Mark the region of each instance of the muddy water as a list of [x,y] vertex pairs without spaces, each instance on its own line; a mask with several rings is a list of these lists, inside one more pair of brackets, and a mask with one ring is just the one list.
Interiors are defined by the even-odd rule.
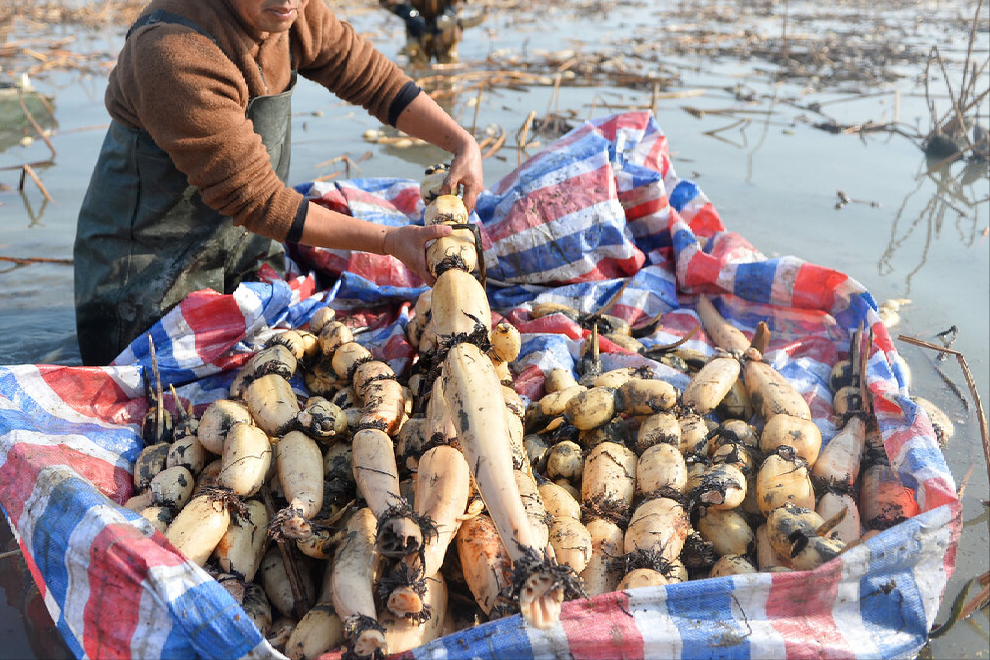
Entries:
[[[670,91],[692,91],[680,98],[654,97],[651,84],[635,89],[604,83],[596,86],[505,88],[466,93],[449,102],[449,111],[466,126],[508,131],[507,146],[485,162],[487,184],[492,185],[540,147],[520,154],[512,138],[532,109],[542,117],[552,112],[574,122],[651,105],[668,139],[678,175],[695,180],[714,203],[727,227],[741,234],[768,256],[793,255],[845,272],[865,285],[877,300],[909,298],[894,332],[935,341],[935,334],[956,326],[959,335],[952,347],[964,354],[979,392],[990,397],[990,210],[987,165],[958,163],[934,175],[916,141],[889,131],[837,134],[813,127],[827,115],[845,126],[898,122],[908,132],[927,132],[931,122],[923,82],[924,62],[898,65],[899,80],[879,86],[857,82],[829,85],[806,78],[775,81],[766,61],[680,52],[665,35],[676,35],[679,22],[649,10],[649,4],[622,5],[588,16],[559,1],[532,15],[502,11],[471,30],[461,48],[462,61],[475,63],[508,50],[539,58],[541,51],[594,50],[654,34],[664,70],[680,79]],[[30,181],[18,192],[18,171],[0,170],[0,230],[0,257],[70,259],[75,217],[108,120],[102,102],[105,75],[55,70],[33,80],[38,90],[53,96],[58,129],[51,138],[56,155],[40,140],[0,152],[0,168],[51,159],[51,165],[35,167],[53,200],[48,202]],[[914,374],[913,392],[937,403],[957,425],[945,453],[958,483],[975,466],[964,493],[964,526],[957,566],[937,620],[946,621],[951,603],[967,580],[988,570],[988,487],[974,405],[958,363],[936,360],[932,351],[898,343]],[[360,137],[378,122],[304,81],[294,98],[292,183],[299,183],[337,172],[342,166],[325,162],[346,153],[357,162],[349,176],[395,176],[419,179],[424,166],[446,158],[431,146],[400,149],[369,144]],[[73,324],[71,266],[39,263],[20,265],[0,262],[0,364],[42,363],[79,364]],[[949,2],[903,10],[904,43],[916,45],[924,55],[932,44],[957,63],[964,58],[969,4]],[[0,631],[11,643],[0,647],[0,658],[52,656],[56,651],[38,646],[37,617],[23,618],[26,597],[8,559],[0,559],[0,576],[8,607],[0,606]],[[931,643],[934,657],[987,657],[989,620],[985,609]],[[395,55],[401,35],[396,19],[375,9],[342,10],[388,54]],[[114,53],[123,31],[109,28],[97,33],[74,34],[86,48]],[[782,30],[782,17],[768,14],[755,23],[762,30]],[[946,108],[944,87],[932,82],[929,96]],[[870,30],[875,10],[856,4],[863,16],[862,31]],[[837,208],[840,191],[852,201]],[[792,21],[791,36],[807,29]],[[987,34],[977,44],[987,53]],[[536,136],[544,146],[552,136]]]

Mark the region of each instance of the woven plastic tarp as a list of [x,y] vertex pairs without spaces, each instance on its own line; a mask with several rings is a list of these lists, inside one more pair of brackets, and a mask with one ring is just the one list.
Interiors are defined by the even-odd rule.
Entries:
[[[658,330],[642,340],[647,346],[674,342],[695,326],[697,294],[709,295],[725,317],[749,334],[762,319],[773,332],[766,358],[806,397],[826,443],[836,432],[827,380],[833,363],[847,352],[851,331],[864,322],[874,333],[866,374],[887,453],[904,484],[913,489],[921,512],[811,572],[765,573],[639,589],[565,603],[562,621],[550,631],[536,631],[514,616],[455,633],[406,654],[413,657],[502,658],[912,657],[925,643],[954,564],[961,520],[955,486],[926,413],[910,400],[895,348],[867,289],[848,276],[795,257],[768,259],[741,236],[726,229],[714,206],[694,183],[676,177],[665,136],[650,113],[633,112],[584,123],[481,195],[474,219],[482,223],[490,300],[523,334],[523,351],[515,365],[517,390],[528,399],[541,396],[543,374],[552,367],[576,367],[587,331],[560,314],[534,319],[528,314],[534,302],[559,302],[587,312],[607,309],[634,324],[661,313]],[[231,597],[204,570],[182,558],[144,519],[119,505],[133,494],[131,468],[141,449],[140,424],[147,409],[143,377],[150,364],[148,337],[142,335],[108,368],[21,365],[0,367],[0,502],[58,629],[79,658],[265,657],[277,655]],[[329,304],[367,330],[356,338],[402,373],[416,356],[403,333],[416,297],[426,287],[401,264],[388,256],[292,247],[296,276],[242,285],[232,296],[205,291],[192,294],[150,330],[164,386],[174,385],[181,400],[201,410],[224,395],[238,367],[276,328],[303,326],[318,307]],[[330,208],[386,224],[423,222],[417,180],[361,179],[331,184],[302,184],[299,189]],[[602,340],[604,368],[643,363],[680,388],[688,381],[681,373]],[[686,345],[709,354],[714,349],[702,331]]]

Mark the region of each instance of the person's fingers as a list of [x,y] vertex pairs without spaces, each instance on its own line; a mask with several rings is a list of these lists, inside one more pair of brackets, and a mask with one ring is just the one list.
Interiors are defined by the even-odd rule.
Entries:
[[424,226],[420,232],[421,241],[424,245],[428,241],[450,235],[453,230],[449,225],[442,224]]
[[479,194],[478,188],[474,186],[465,187],[464,195],[462,200],[469,213],[474,210]]
[[443,182],[439,191],[439,195],[446,195],[451,194],[454,189],[451,179],[452,175],[448,173],[448,176],[444,178]]

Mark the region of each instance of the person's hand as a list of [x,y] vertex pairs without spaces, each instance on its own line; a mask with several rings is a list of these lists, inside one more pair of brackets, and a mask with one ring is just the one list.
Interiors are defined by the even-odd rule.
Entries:
[[458,185],[463,185],[463,195],[462,200],[468,212],[472,211],[483,188],[483,179],[482,158],[480,148],[475,139],[465,133],[466,139],[464,139],[453,153],[454,157],[450,165],[449,173],[440,191],[441,194],[456,194]]
[[426,245],[429,241],[449,235],[452,231],[451,226],[439,224],[426,226],[410,225],[389,228],[384,237],[383,248],[386,254],[396,257],[415,273],[431,286],[435,283],[435,278],[430,273],[426,263],[425,256]]

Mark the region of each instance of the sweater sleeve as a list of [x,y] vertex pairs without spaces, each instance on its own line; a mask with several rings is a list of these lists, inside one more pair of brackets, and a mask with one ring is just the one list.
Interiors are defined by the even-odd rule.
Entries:
[[107,95],[110,114],[127,125],[143,127],[169,156],[177,168],[187,176],[190,184],[198,187],[206,205],[233,219],[235,224],[276,240],[284,240],[303,201],[302,195],[280,181],[272,167],[267,150],[245,114],[249,93],[243,77],[235,66],[210,39],[184,27],[164,24],[142,28],[131,37],[112,75]]
[[411,79],[392,61],[375,48],[371,42],[357,34],[350,24],[339,20],[323,1],[310,1],[296,26],[297,67],[300,74],[324,86],[340,98],[361,107],[384,123],[389,123],[389,113],[392,103]]

